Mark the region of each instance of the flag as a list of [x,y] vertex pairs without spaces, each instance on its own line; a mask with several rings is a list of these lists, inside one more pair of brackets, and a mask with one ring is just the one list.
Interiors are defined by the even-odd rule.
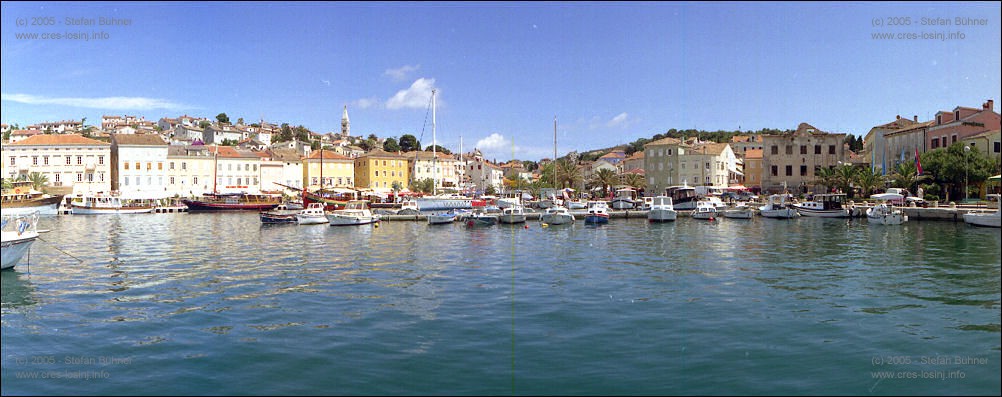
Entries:
[[916,147],[915,152],[915,163],[917,171],[917,176],[921,176],[923,173],[923,171],[920,163],[919,154]]

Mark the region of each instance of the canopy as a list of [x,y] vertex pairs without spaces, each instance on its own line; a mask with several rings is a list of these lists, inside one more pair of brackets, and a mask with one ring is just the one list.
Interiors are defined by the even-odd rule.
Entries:
[[731,191],[745,191],[749,190],[748,188],[742,185],[733,185],[735,186],[730,186],[726,188],[726,190]]
[[989,181],[998,181],[1002,180],[1002,174],[998,175],[996,175],[988,178]]

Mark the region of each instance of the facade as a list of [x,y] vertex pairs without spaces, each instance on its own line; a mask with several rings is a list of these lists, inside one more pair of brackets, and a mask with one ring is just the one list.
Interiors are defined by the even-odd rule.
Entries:
[[985,132],[1000,129],[1000,114],[993,110],[993,100],[987,100],[980,109],[959,106],[950,111],[943,111],[937,112],[932,124],[928,128],[926,140],[926,150],[932,150],[943,147],[947,147],[963,139]]
[[202,139],[205,144],[222,144],[224,141],[229,140],[235,142],[239,142],[246,138],[246,133],[232,126],[223,124],[216,124],[206,127],[204,130]]
[[674,169],[678,180],[693,186],[707,186],[726,187],[732,184],[739,184],[741,173],[738,169],[737,159],[729,144],[725,143],[703,143],[687,147],[677,144],[675,153],[678,158],[679,167]]
[[457,172],[457,161],[453,156],[438,152],[437,157],[433,157],[433,153],[429,151],[416,151],[405,155],[408,159],[409,174],[412,181],[427,179],[438,179],[437,189],[448,188],[458,188],[460,180],[459,174]]
[[678,168],[678,162],[677,149],[682,142],[674,138],[664,138],[662,139],[650,142],[644,145],[644,168],[647,181],[647,191],[654,195],[663,193],[667,187],[682,184],[675,173],[675,169]]
[[864,142],[863,157],[869,159],[869,163],[872,171],[879,171],[882,175],[886,175],[892,172],[892,167],[887,164],[894,158],[888,153],[896,153],[889,150],[887,135],[899,131],[913,127],[919,123],[916,115],[912,120],[906,118],[902,118],[899,114],[894,121],[871,128],[864,138]]
[[13,143],[2,145],[2,175],[6,178],[16,179],[37,172],[47,178],[50,191],[57,194],[77,194],[107,192],[111,191],[111,149],[110,144],[74,134],[48,135],[42,134]]
[[289,149],[275,149],[270,150],[271,156],[271,161],[280,163],[282,167],[281,175],[278,179],[274,181],[297,189],[302,189],[305,185],[303,181],[303,167],[302,158],[296,151]]
[[326,188],[337,187],[354,187],[355,175],[355,165],[353,160],[330,150],[320,150],[312,152],[307,158],[302,160],[302,179],[309,190],[316,190],[322,187]]
[[754,191],[761,191],[763,167],[762,169],[763,153],[763,149],[749,149],[744,152],[744,176],[745,178],[744,185]]
[[761,150],[763,139],[761,134],[752,134],[748,135],[739,135],[732,137],[730,144],[733,151],[738,158],[745,158],[746,154],[749,150]]
[[502,191],[504,174],[502,169],[498,166],[484,159],[479,151],[475,149],[472,156],[465,163],[465,173],[468,178],[468,180],[477,191],[485,192],[488,187],[493,187],[494,191]]
[[36,135],[42,135],[43,131],[35,129],[30,130],[15,130],[11,132],[10,137],[10,143],[20,142],[21,141]]
[[624,160],[623,167],[624,171],[628,172],[639,169],[642,170],[644,169],[644,161],[645,155],[644,151],[636,151],[632,156],[628,157]]
[[260,157],[251,152],[241,150],[227,146],[209,146],[210,152],[214,154],[216,166],[215,189],[216,193],[238,193],[243,192],[256,194],[261,192],[260,175]]
[[138,135],[132,134],[111,134],[111,191],[118,191],[123,198],[149,199],[156,199],[170,197],[167,187],[167,165],[168,146],[159,135],[145,134]]
[[820,194],[822,187],[815,186],[817,171],[823,167],[832,167],[847,161],[847,150],[844,143],[846,133],[830,133],[822,131],[806,123],[801,123],[793,133],[763,136],[763,157],[762,190],[771,193],[780,193],[787,190],[804,193],[810,191]]
[[194,197],[213,192],[213,180],[215,163],[214,154],[208,146],[200,145],[171,145],[167,147],[166,172],[166,189],[168,197]]
[[971,147],[972,150],[976,150],[981,152],[987,157],[993,159],[998,163],[1002,164],[1002,141],[999,128],[991,131],[988,131],[965,138],[961,141],[965,145]]
[[408,175],[408,161],[404,156],[376,149],[354,159],[355,187],[360,188],[370,188],[378,192],[386,192],[391,191],[395,181],[399,184],[401,188],[409,187],[410,183]]
[[916,123],[904,128],[883,133],[886,147],[886,168],[889,174],[899,162],[914,162],[915,153],[923,153],[927,150],[926,139],[929,127],[933,125],[933,121],[929,121]]

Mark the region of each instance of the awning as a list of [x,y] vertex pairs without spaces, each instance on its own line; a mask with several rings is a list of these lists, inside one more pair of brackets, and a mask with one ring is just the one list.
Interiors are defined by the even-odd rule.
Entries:
[[734,185],[726,188],[726,190],[731,191],[746,191],[749,189],[748,188],[742,185]]
[[988,181],[998,181],[1002,180],[1002,174],[998,175],[996,175],[988,178]]

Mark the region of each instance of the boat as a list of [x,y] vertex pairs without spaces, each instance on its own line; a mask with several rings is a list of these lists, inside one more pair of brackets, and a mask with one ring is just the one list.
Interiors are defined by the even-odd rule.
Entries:
[[869,223],[873,224],[892,225],[899,225],[908,221],[908,217],[902,210],[891,206],[886,203],[880,203],[875,206],[866,210],[866,215]]
[[396,215],[419,215],[420,211],[416,201],[411,199],[401,201],[401,208],[396,211]]
[[434,214],[429,214],[427,217],[427,221],[429,225],[433,225],[448,224],[453,223],[457,218],[457,213],[454,211],[447,212]]
[[440,211],[456,209],[469,209],[473,208],[471,198],[456,193],[444,194],[439,194],[437,189],[439,182],[437,175],[437,132],[436,100],[437,90],[433,89],[431,93],[430,104],[432,115],[432,133],[433,137],[432,146],[432,159],[433,187],[431,196],[420,197],[416,199],[417,207],[419,211]]
[[507,208],[503,208],[500,216],[499,217],[499,222],[502,223],[509,224],[526,223],[526,216],[524,211],[524,207],[520,205],[514,205]]
[[379,215],[373,215],[368,206],[368,201],[364,200],[352,200],[348,202],[343,210],[337,210],[326,214],[331,226],[358,225],[369,224],[378,222],[380,218]]
[[208,193],[197,199],[181,199],[182,203],[186,205],[191,212],[200,211],[237,211],[242,210],[261,211],[265,211],[273,209],[281,203],[279,197],[261,194],[236,193],[224,194]]
[[301,225],[320,224],[324,224],[329,222],[325,212],[324,205],[321,203],[314,202],[309,204],[307,207],[295,214],[296,223]]
[[987,213],[979,213],[971,212],[963,214],[964,222],[976,226],[980,226],[1000,228],[1000,220],[1002,220],[1002,203],[999,202],[1000,194],[990,194],[986,196],[993,197],[998,206],[996,211]]
[[582,210],[587,208],[587,202],[580,200],[567,200],[569,201],[565,201],[566,207],[570,210]]
[[567,208],[560,206],[555,206],[547,209],[540,217],[541,224],[550,225],[572,224],[576,220],[573,214],[570,213]]
[[742,202],[737,204],[734,208],[725,209],[722,213],[725,218],[742,219],[752,219],[755,213],[753,209],[747,206],[746,203]]
[[13,268],[29,251],[32,244],[39,236],[37,229],[37,224],[39,212],[15,215],[4,215],[2,219],[2,232],[0,232],[0,265],[0,269],[6,269]]
[[616,195],[611,201],[611,205],[613,209],[622,210],[634,209],[636,206],[637,191],[631,188],[622,188],[615,191]]
[[692,211],[691,216],[693,219],[714,220],[717,216],[718,212],[716,207],[709,201],[704,200],[700,200],[696,202],[696,208]]
[[605,224],[609,222],[608,207],[606,201],[588,201],[587,214],[585,218],[585,224]]
[[696,207],[696,203],[698,200],[698,196],[695,189],[686,185],[682,185],[680,186],[671,186],[666,189],[666,195],[672,198],[674,208],[676,211],[685,210],[694,210]]
[[263,224],[292,224],[297,223],[296,213],[297,214],[302,210],[274,209],[273,210],[263,211],[259,213],[259,218]]
[[100,193],[95,195],[87,195],[75,198],[70,202],[71,212],[75,215],[121,214],[152,213],[155,211],[156,207],[153,203],[123,199],[114,194],[110,195]]
[[36,213],[39,215],[54,215],[58,214],[58,207],[63,198],[63,195],[50,195],[33,189],[33,185],[31,181],[11,181],[9,188],[3,189],[0,201],[0,214],[10,216],[23,215]]
[[498,215],[491,214],[484,212],[474,212],[465,217],[466,226],[470,227],[483,226],[489,226],[494,225],[498,223]]
[[675,221],[677,217],[677,213],[674,208],[672,198],[668,196],[658,196],[652,197],[651,206],[648,215],[648,222],[658,222]]
[[840,218],[848,218],[858,214],[858,210],[854,208],[847,208],[843,205],[846,201],[846,195],[841,193],[835,194],[815,194],[812,200],[797,204],[792,205],[802,216],[817,217]]
[[759,214],[764,217],[771,218],[778,218],[787,219],[799,217],[800,213],[785,202],[788,195],[784,194],[773,194],[768,197],[767,204],[759,207]]
[[653,207],[654,197],[648,196],[644,196],[646,197],[642,197],[642,202],[639,208],[639,209],[644,210],[649,210]]

